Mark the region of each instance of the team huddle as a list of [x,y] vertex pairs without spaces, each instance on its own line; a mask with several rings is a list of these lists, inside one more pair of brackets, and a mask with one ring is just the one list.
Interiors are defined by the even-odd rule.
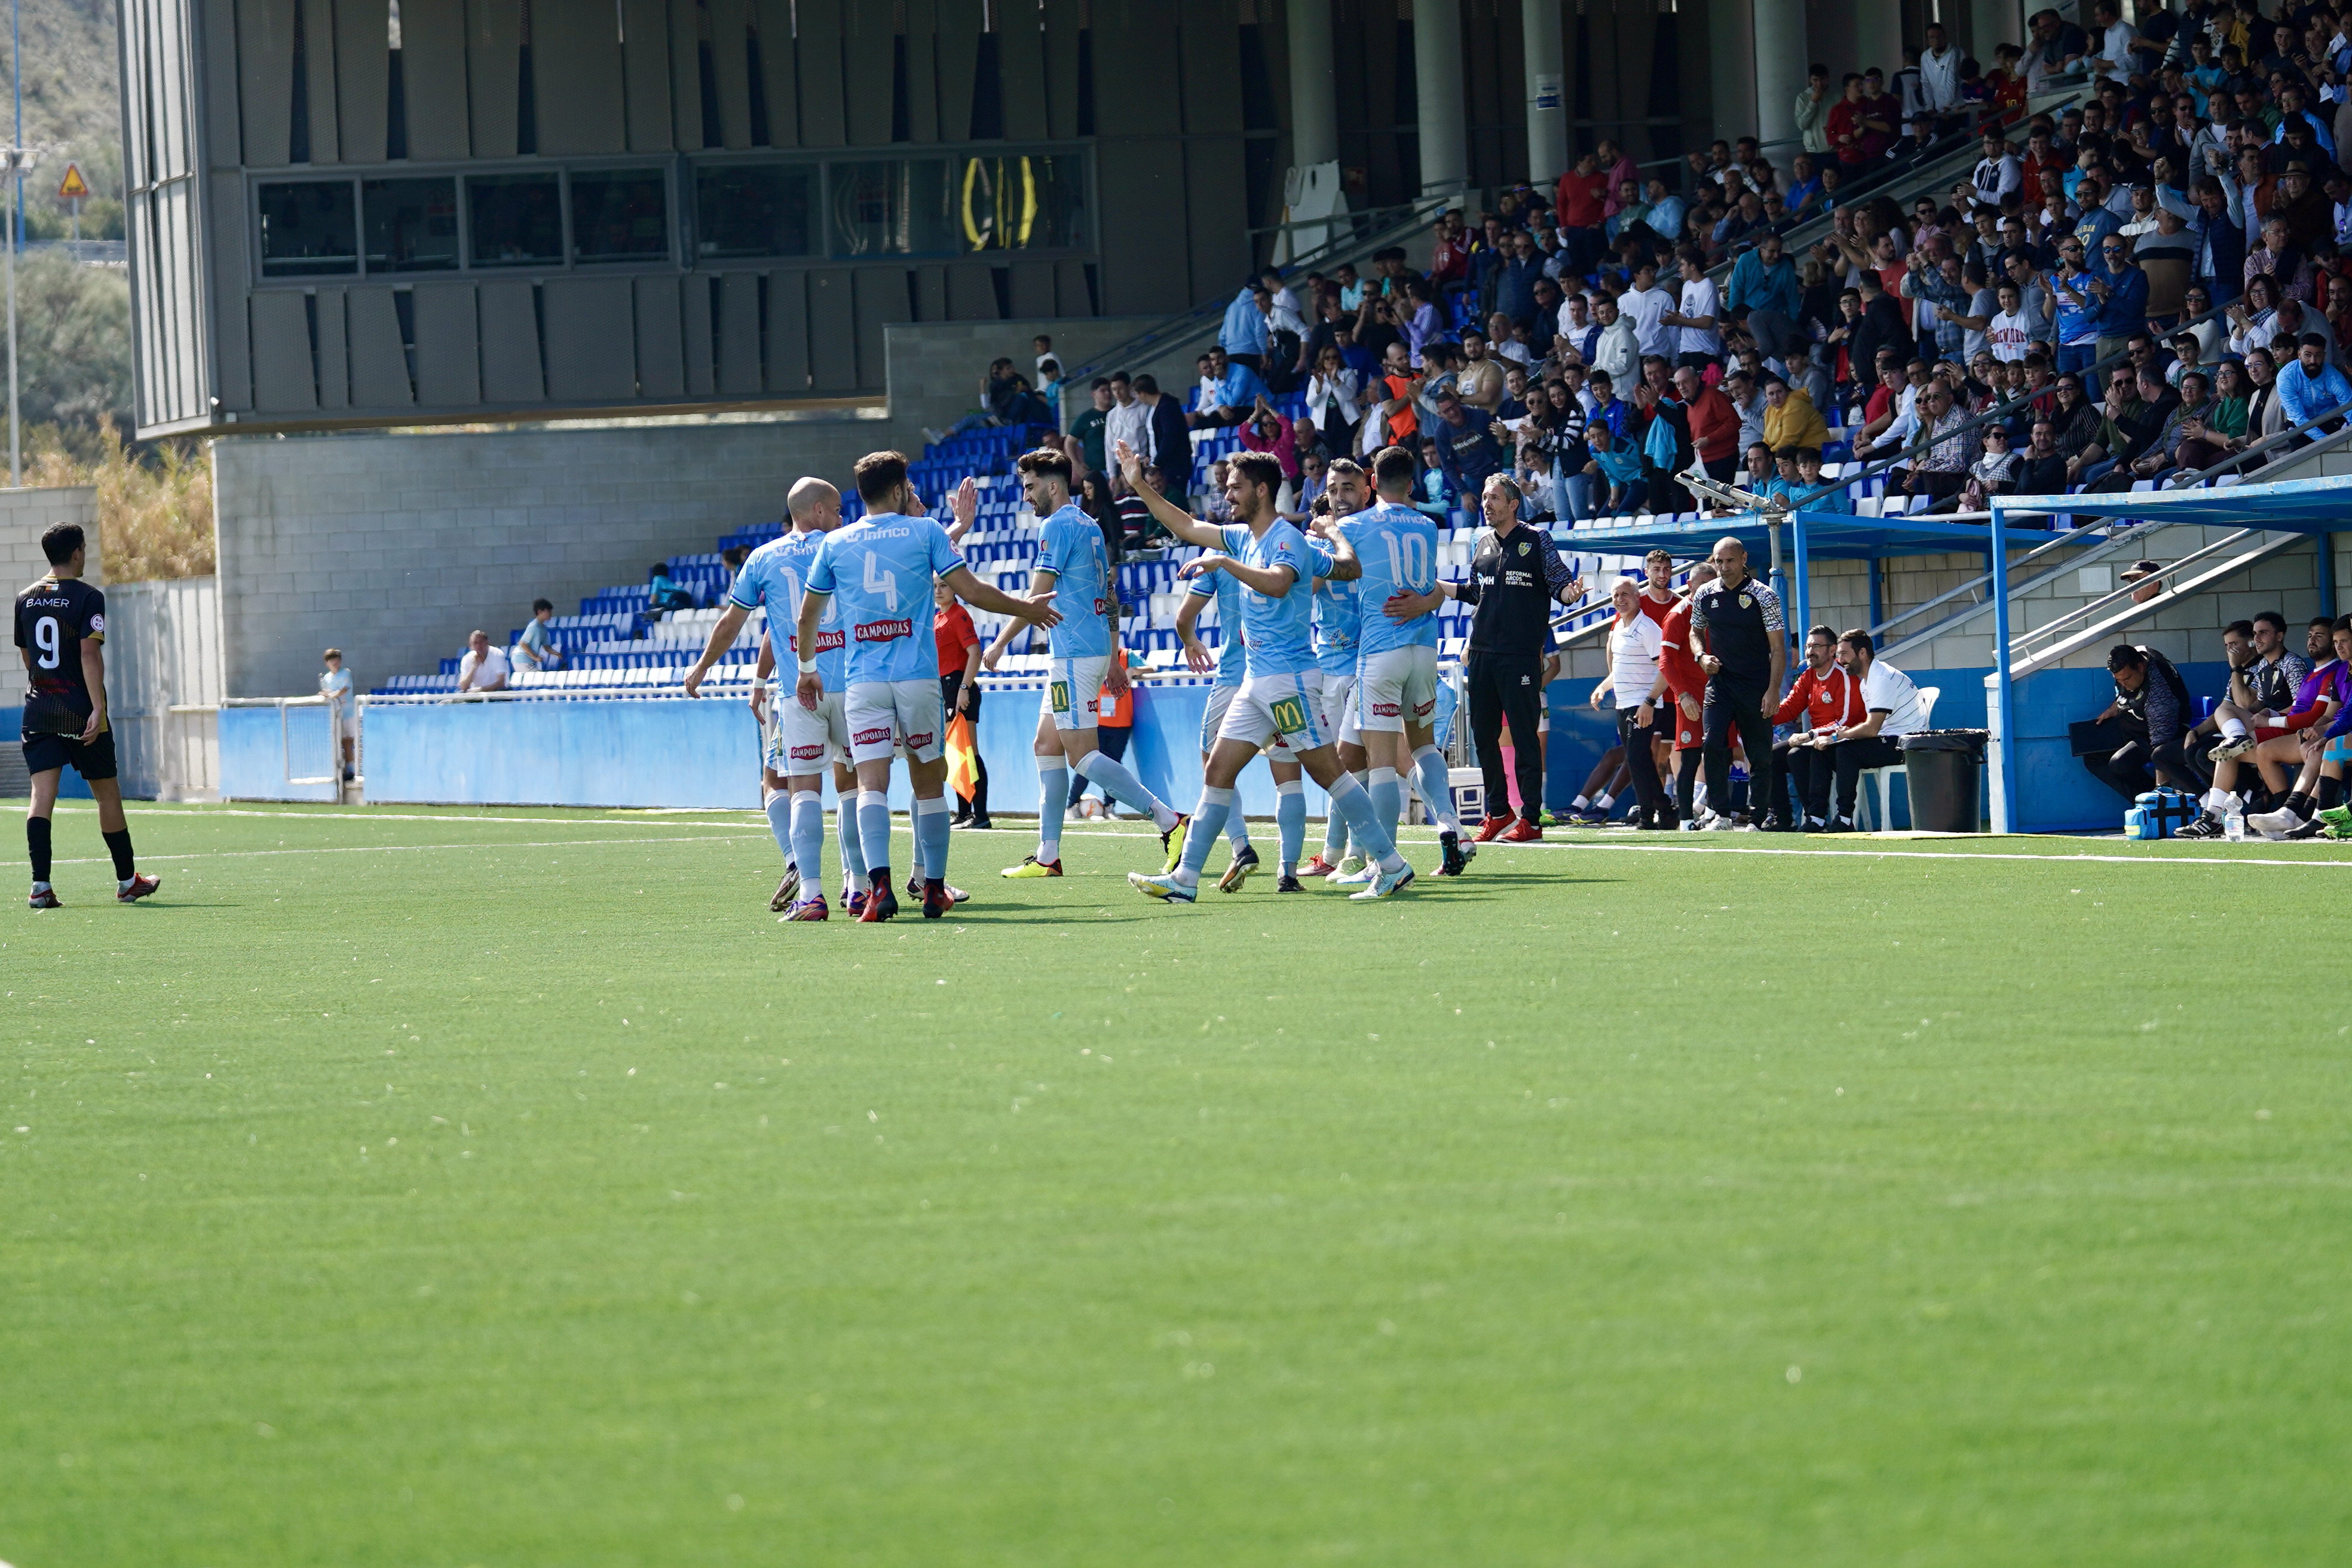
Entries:
[[[1215,677],[1201,740],[1205,783],[1193,812],[1178,812],[1097,744],[1100,695],[1124,691],[1115,571],[1102,529],[1072,500],[1070,460],[1052,448],[1025,454],[1017,464],[1025,499],[1044,522],[1028,593],[1007,595],[973,576],[956,548],[978,505],[970,482],[950,499],[952,528],[927,515],[898,452],[870,453],[855,469],[865,516],[844,525],[838,492],[820,479],[803,479],[787,497],[793,529],[751,554],[686,688],[692,694],[755,608],[769,611],[753,703],[762,721],[766,813],[788,863],[772,906],[794,921],[830,918],[820,868],[825,831],[821,792],[828,763],[835,778],[845,905],[865,922],[896,916],[888,789],[895,757],[904,754],[913,797],[913,862],[907,891],[932,920],[969,896],[946,880],[950,841],[941,683],[935,647],[922,629],[936,590],[1048,633],[1048,667],[1034,748],[1041,780],[1038,847],[1003,875],[1016,879],[1063,876],[1060,841],[1073,770],[1158,826],[1162,866],[1128,878],[1139,893],[1171,902],[1193,902],[1209,853],[1222,835],[1233,847],[1219,889],[1236,892],[1262,864],[1234,801],[1237,775],[1263,753],[1277,784],[1278,892],[1304,892],[1307,879],[1326,878],[1360,901],[1388,898],[1415,879],[1396,842],[1409,788],[1440,829],[1438,876],[1460,876],[1475,850],[1463,842],[1434,731],[1438,628],[1423,605],[1436,588],[1437,531],[1409,501],[1417,467],[1410,453],[1390,447],[1364,468],[1345,459],[1331,465],[1328,494],[1304,532],[1277,515],[1280,466],[1269,454],[1245,454],[1232,462],[1225,491],[1235,522],[1201,522],[1138,482],[1157,520],[1175,537],[1206,551],[1181,569],[1190,587],[1180,625],[1192,668]],[[1332,809],[1322,850],[1305,861],[1306,777],[1328,792]],[[768,694],[778,626],[797,668],[791,691]],[[1213,657],[1194,632],[1202,608],[1215,601],[1223,649]],[[1141,460],[1122,442],[1118,459],[1137,479]]]

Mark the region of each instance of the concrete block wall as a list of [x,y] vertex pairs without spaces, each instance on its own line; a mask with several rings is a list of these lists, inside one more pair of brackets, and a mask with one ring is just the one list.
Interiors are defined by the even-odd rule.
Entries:
[[395,674],[431,672],[478,626],[499,640],[528,618],[530,601],[543,595],[567,612],[605,585],[644,583],[650,563],[671,554],[710,552],[723,532],[781,516],[789,486],[812,472],[844,485],[857,457],[892,441],[888,423],[841,412],[791,419],[527,427],[494,432],[431,432],[221,439],[214,444],[224,676],[229,696],[247,697],[312,693],[321,648],[341,647],[362,690]]
[[[1034,381],[1035,353],[1032,340],[1041,333],[1053,338],[1053,353],[1067,372],[1075,371],[1098,353],[1134,337],[1158,319],[1146,317],[889,324],[885,330],[890,420],[905,438],[917,444],[907,448],[911,456],[919,449],[922,427],[943,429],[980,405],[987,364],[998,356],[1012,358],[1020,373]],[[1065,422],[1088,405],[1089,393],[1082,383],[1065,400]],[[1176,389],[1180,395],[1193,380],[1189,352]],[[1118,367],[1138,374],[1153,366],[1140,363]]]
[[[87,576],[91,583],[103,584],[101,542],[97,525],[95,490],[88,486],[44,489],[0,489],[0,578],[5,578],[11,596],[48,572],[47,563],[39,543],[43,532],[58,522],[73,522],[83,527],[88,537]],[[21,709],[27,686],[22,661],[11,647],[5,659],[0,659],[0,708]],[[14,735],[16,720],[6,721],[6,733]]]

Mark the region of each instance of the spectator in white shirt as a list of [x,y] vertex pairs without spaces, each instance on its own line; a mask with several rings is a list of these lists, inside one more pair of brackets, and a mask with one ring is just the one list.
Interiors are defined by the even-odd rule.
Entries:
[[1693,245],[1678,253],[1682,279],[1678,308],[1663,313],[1662,322],[1677,329],[1678,364],[1702,369],[1722,358],[1723,342],[1718,324],[1721,312],[1720,294],[1717,283],[1706,275],[1704,253]]
[[2030,350],[2036,323],[2028,319],[2021,305],[2019,287],[2013,282],[2004,280],[1995,291],[1998,308],[1984,333],[1986,344],[1997,361],[2003,363],[2022,363]]
[[[1124,371],[1115,372],[1109,379],[1114,405],[1108,411],[1103,437],[1105,453],[1115,452],[1122,442],[1148,461],[1155,460],[1151,431],[1151,406],[1134,395],[1129,375]],[[1112,464],[1115,494],[1123,491],[1126,485],[1116,463]]]
[[354,776],[355,745],[358,731],[358,718],[353,699],[353,677],[345,667],[339,648],[328,647],[321,656],[325,668],[319,678],[320,694],[327,700],[331,729],[340,738],[342,778],[350,782]]
[[1827,832],[1853,832],[1859,776],[1864,770],[1897,764],[1902,759],[1898,738],[1927,729],[1925,708],[1916,687],[1905,673],[1876,659],[1874,640],[1868,631],[1857,628],[1842,635],[1835,655],[1842,668],[1859,680],[1865,716],[1860,723],[1835,725],[1814,732],[1808,743],[1830,750],[1835,776],[1836,804]]
[[1662,640],[1661,623],[1643,611],[1641,588],[1634,579],[1621,577],[1611,591],[1616,617],[1609,636],[1610,674],[1592,690],[1591,706],[1599,710],[1603,691],[1613,693],[1618,734],[1636,795],[1635,826],[1661,827],[1670,808],[1657,773],[1653,741],[1658,705],[1667,688],[1658,661]]
[[1672,363],[1676,353],[1676,331],[1662,320],[1676,304],[1675,297],[1658,286],[1654,264],[1643,260],[1634,270],[1632,287],[1616,300],[1618,311],[1633,325],[1641,355],[1658,355]]
[[510,670],[509,657],[503,648],[493,647],[486,632],[477,629],[468,636],[468,651],[460,661],[457,690],[460,693],[498,691],[506,688]]
[[1997,209],[2006,197],[2021,190],[2022,164],[2011,150],[2002,135],[1997,132],[1988,132],[1981,140],[1982,154],[1972,174],[1971,185],[1977,202]]
[[1931,23],[1925,28],[1926,49],[1919,57],[1920,96],[1925,109],[1931,115],[1939,118],[1955,110],[1960,100],[1961,52],[1948,44],[1945,28],[1940,24]]

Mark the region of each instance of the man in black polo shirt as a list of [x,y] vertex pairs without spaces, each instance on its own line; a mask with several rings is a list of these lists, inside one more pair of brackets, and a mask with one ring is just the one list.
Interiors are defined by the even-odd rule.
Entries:
[[[1553,604],[1574,605],[1584,596],[1584,585],[1561,558],[1549,534],[1519,521],[1522,490],[1510,478],[1498,474],[1487,479],[1479,502],[1486,527],[1479,536],[1466,582],[1439,581],[1430,595],[1401,591],[1386,602],[1386,614],[1403,622],[1433,611],[1449,598],[1476,606],[1465,662],[1469,719],[1482,769],[1487,814],[1476,841],[1529,842],[1542,838],[1543,756],[1538,738],[1542,712],[1546,641]],[[1507,721],[1514,739],[1516,779],[1527,817],[1512,818],[1499,732]]]
[[1716,831],[1753,826],[1745,816],[1735,819],[1729,809],[1733,732],[1736,728],[1756,778],[1768,778],[1773,737],[1768,714],[1777,706],[1787,657],[1785,622],[1780,604],[1770,586],[1748,574],[1747,550],[1738,538],[1727,536],[1718,541],[1710,556],[1718,578],[1693,596],[1692,628],[1708,650],[1698,660],[1707,676],[1702,722],[1702,753],[1709,805],[1696,826]]

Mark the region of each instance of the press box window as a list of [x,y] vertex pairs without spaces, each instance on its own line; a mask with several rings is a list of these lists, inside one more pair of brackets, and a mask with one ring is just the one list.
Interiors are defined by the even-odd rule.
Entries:
[[961,240],[955,211],[949,163],[944,158],[836,164],[828,171],[829,202],[835,254],[842,256],[949,256],[971,249]]
[[351,275],[359,271],[357,233],[352,183],[345,181],[265,184],[258,188],[261,268],[264,279]]
[[571,177],[572,224],[575,259],[583,262],[665,260],[668,256],[665,179],[658,169],[575,172]]
[[1083,162],[1078,154],[1016,154],[959,159],[953,196],[961,249],[971,251],[1013,249],[1084,248],[1087,242],[1087,189]]
[[472,264],[477,267],[560,266],[564,258],[562,206],[558,178],[551,174],[506,176],[468,176],[466,185]]
[[362,205],[366,233],[366,268],[370,274],[454,270],[459,264],[457,186],[453,179],[366,180],[362,186]]
[[806,256],[814,253],[811,222],[813,171],[805,166],[738,164],[703,166],[697,171],[695,194],[697,249],[701,257],[718,258]]

